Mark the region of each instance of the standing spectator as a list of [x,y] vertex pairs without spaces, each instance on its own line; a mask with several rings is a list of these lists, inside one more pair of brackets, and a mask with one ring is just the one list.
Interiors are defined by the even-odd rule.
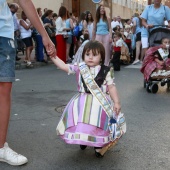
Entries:
[[52,41],[55,45],[56,47],[56,40],[55,36],[56,32],[56,25],[53,24],[53,20],[52,15],[53,17],[53,11],[49,9],[49,10],[46,11],[46,18],[45,16],[43,23],[45,24],[49,24],[45,27],[47,31],[47,32],[50,37]]
[[57,48],[56,46],[57,50],[57,55],[60,59],[66,63],[66,41],[64,37],[67,33],[67,30],[71,30],[67,28],[66,27],[67,11],[66,7],[62,6],[61,6],[59,10],[58,19],[57,17],[56,24],[56,38]]
[[79,33],[77,38],[78,42],[78,46],[79,48],[81,44],[80,40],[80,36],[83,34],[82,31],[88,28],[87,27],[86,14],[85,13],[81,13],[80,17],[79,18],[78,24],[79,28]]
[[69,55],[70,48],[72,43],[72,39],[73,33],[72,35],[73,30],[72,32],[73,28],[73,20],[70,18],[68,10],[67,13],[66,28],[70,29],[67,31],[68,38],[66,40],[66,62],[71,63],[71,61],[72,61],[70,56]]
[[20,60],[21,58],[20,59],[17,55],[17,46],[18,48],[17,41],[17,37],[19,34],[19,28],[18,19],[16,15],[16,11],[17,12],[19,8],[18,4],[14,3],[13,3],[9,5],[10,10],[12,14],[14,25],[14,36],[15,40],[16,52],[16,61]]
[[87,27],[89,34],[89,39],[92,40],[93,24],[93,22],[94,20],[91,13],[89,12],[87,12],[86,17]]
[[123,25],[121,21],[121,17],[119,16],[117,16],[117,20],[116,18],[118,25],[119,23],[120,28],[123,28]]
[[20,31],[22,40],[24,43],[26,47],[26,55],[25,60],[27,64],[27,67],[33,67],[32,63],[31,62],[31,53],[33,49],[33,43],[31,35],[32,37],[32,33],[31,28],[33,27],[31,23],[27,20],[27,16],[25,15],[24,11],[22,11],[21,16],[22,19],[21,19],[19,23],[20,25]]
[[92,40],[96,40],[101,42],[104,45],[105,49],[106,56],[105,59],[105,65],[107,66],[109,65],[110,57],[110,48],[112,40],[112,35],[111,24],[110,19],[107,18],[104,6],[102,5],[100,5],[97,9],[96,13],[96,17],[94,22],[93,31],[93,36]]
[[133,65],[141,63],[140,62],[141,47],[141,32],[142,22],[140,18],[139,19],[139,14],[137,13],[135,13],[132,22],[133,20],[133,30],[132,30],[134,35],[136,35],[136,54],[134,62],[132,63]]
[[149,33],[152,29],[157,28],[152,26],[159,25],[164,25],[164,20],[166,19],[168,22],[168,26],[170,26],[170,11],[169,7],[165,6],[161,4],[161,0],[154,0],[154,4],[150,5],[149,5],[146,7],[141,15],[142,21],[142,25],[145,27],[142,30],[142,41],[143,55],[143,57],[145,52],[148,47],[148,41]]
[[[14,26],[13,21],[10,10],[9,9],[6,0],[1,0],[0,3],[0,58],[0,162],[6,162],[11,165],[22,165],[28,162],[27,158],[17,153],[11,149],[6,141],[7,137],[8,126],[10,117],[11,99],[12,82],[16,81],[15,80],[15,53],[16,51],[14,45]],[[31,0],[19,0],[20,5],[30,20],[41,34],[43,37],[43,42],[47,49],[49,56],[50,54],[53,58],[55,55],[55,50],[54,46],[48,37],[48,36],[42,26],[37,15],[35,8],[33,5]]]
[[44,13],[41,18],[41,19],[44,23],[45,16],[46,18],[46,13],[48,9],[46,8],[44,8]]
[[115,28],[118,24],[119,25],[116,19],[116,17],[113,17],[111,24],[112,31],[114,27]]
[[[37,32],[36,36],[35,34],[36,46],[36,57],[37,61],[44,62],[46,63],[47,61],[44,60],[44,56],[43,49],[44,49],[42,40],[42,36]],[[37,12],[41,22],[43,21],[41,21],[42,13],[42,9],[41,8],[37,8]]]

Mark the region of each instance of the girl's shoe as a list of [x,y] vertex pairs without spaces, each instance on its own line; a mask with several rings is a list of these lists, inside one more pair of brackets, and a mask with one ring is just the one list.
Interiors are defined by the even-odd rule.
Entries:
[[104,156],[99,153],[99,151],[103,148],[101,147],[94,147],[96,157],[101,158]]
[[81,150],[85,150],[87,146],[85,145],[80,145]]

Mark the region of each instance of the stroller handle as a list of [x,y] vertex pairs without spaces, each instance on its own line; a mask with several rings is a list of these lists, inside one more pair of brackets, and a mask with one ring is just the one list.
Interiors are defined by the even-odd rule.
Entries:
[[164,27],[168,28],[168,25],[153,25],[152,29],[154,27]]

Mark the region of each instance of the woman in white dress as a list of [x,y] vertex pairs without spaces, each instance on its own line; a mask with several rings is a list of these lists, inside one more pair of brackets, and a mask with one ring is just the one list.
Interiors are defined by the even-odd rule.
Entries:
[[92,40],[92,36],[93,26],[93,22],[94,20],[91,13],[89,12],[87,12],[86,17],[87,24],[87,28],[89,33],[89,39]]

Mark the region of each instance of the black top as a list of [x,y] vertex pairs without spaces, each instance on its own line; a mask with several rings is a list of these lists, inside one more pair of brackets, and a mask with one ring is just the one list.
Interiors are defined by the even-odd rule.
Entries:
[[[109,72],[110,68],[110,67],[103,65],[101,65],[101,68],[97,75],[94,79],[98,86],[99,86],[100,88],[103,83],[106,77],[108,72]],[[86,85],[82,76],[81,77],[83,84],[83,86],[85,90],[86,93],[91,93]]]

